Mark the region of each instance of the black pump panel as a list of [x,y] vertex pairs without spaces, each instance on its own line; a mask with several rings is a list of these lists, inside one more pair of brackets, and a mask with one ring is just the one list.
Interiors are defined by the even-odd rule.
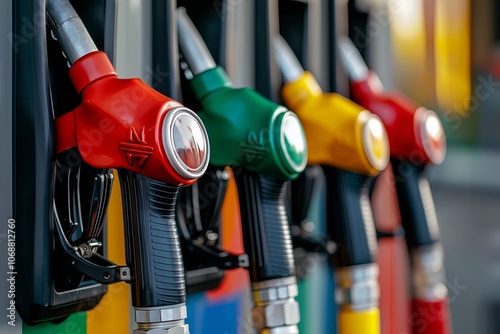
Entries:
[[[69,78],[67,65],[58,42],[52,39],[45,17],[45,1],[41,0],[14,0],[13,30],[15,39],[13,83],[14,109],[13,117],[14,127],[14,211],[16,219],[17,243],[23,247],[17,247],[17,258],[24,260],[16,262],[17,285],[24,287],[16,293],[16,307],[24,322],[31,325],[47,321],[59,321],[74,312],[88,310],[95,306],[106,291],[106,287],[67,266],[61,256],[62,252],[55,225],[54,205],[69,206],[70,198],[54,198],[57,186],[67,177],[67,167],[80,165],[80,181],[81,211],[85,218],[88,207],[87,195],[91,190],[86,187],[94,185],[86,179],[94,176],[96,170],[84,164],[77,153],[58,157],[55,153],[54,118],[75,108],[79,103],[79,98]],[[105,51],[113,60],[116,0],[71,1],[99,49]],[[105,242],[99,252],[105,256]],[[33,28],[27,36],[27,25]]]

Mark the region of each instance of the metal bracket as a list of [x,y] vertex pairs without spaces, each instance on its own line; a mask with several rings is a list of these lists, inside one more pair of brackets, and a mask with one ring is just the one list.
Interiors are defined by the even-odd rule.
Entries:
[[78,247],[73,247],[65,237],[59,218],[55,215],[56,234],[58,235],[60,243],[64,252],[63,256],[67,264],[85,275],[102,284],[109,284],[122,281],[129,282],[131,281],[130,269],[125,266],[119,266],[100,255],[97,252],[87,259],[80,256]]
[[194,253],[204,258],[218,268],[223,270],[227,270],[239,268],[249,268],[249,259],[247,254],[237,255],[226,252],[217,245],[210,246],[202,244],[196,240],[188,240],[189,246]]

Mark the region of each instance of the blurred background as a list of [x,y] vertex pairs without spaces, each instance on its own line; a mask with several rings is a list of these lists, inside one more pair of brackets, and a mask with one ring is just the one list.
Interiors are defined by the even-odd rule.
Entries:
[[[444,0],[372,1],[356,1],[358,13],[350,18],[356,18],[362,23],[367,21],[365,30],[351,24],[350,35],[359,46],[366,46],[366,54],[372,68],[377,71],[386,87],[400,90],[421,104],[438,112],[443,122],[448,140],[448,153],[444,164],[431,168],[429,175],[442,235],[454,333],[458,334],[475,333],[498,333],[500,329],[500,229],[499,224],[500,204],[500,150],[500,135],[498,130],[500,111],[499,43],[500,29],[497,18],[500,8],[499,1],[448,1]],[[345,6],[353,6],[350,0]],[[362,16],[368,12],[368,19]]]
[[[436,111],[441,117],[448,138],[448,156],[442,165],[430,168],[429,174],[443,240],[454,333],[459,334],[482,333],[491,334],[500,332],[500,202],[500,25],[497,18],[500,14],[500,2],[491,0],[478,1],[464,0],[300,0],[281,0],[278,5],[307,5],[306,24],[303,53],[299,56],[325,89],[349,95],[348,78],[339,62],[331,62],[332,53],[326,46],[329,6],[334,5],[336,35],[349,35],[362,52],[370,67],[378,73],[385,87],[403,92],[420,104]],[[222,16],[223,24],[221,35],[226,52],[220,58],[236,85],[254,86],[252,63],[252,32],[256,23],[250,19],[254,5],[252,0],[214,1],[203,5]],[[148,66],[147,43],[150,35],[148,28],[149,1],[119,0],[116,70],[125,75],[152,79],[145,70]],[[336,71],[336,82],[330,82],[327,69]],[[131,38],[140,33],[144,38]]]

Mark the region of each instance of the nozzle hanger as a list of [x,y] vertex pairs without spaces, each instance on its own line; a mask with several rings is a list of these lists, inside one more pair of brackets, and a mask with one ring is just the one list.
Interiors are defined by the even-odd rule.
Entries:
[[188,16],[185,8],[177,8],[178,32],[179,42],[182,53],[186,60],[193,75],[197,75],[208,70],[216,67],[216,63],[211,55],[202,38],[191,20]]
[[339,36],[337,39],[337,44],[339,48],[339,52],[341,60],[350,76],[353,81],[362,81],[368,78],[369,74],[369,69],[357,48],[349,38],[345,36]]
[[286,83],[295,81],[301,78],[304,74],[304,70],[296,56],[282,36],[278,35],[273,41],[273,45],[279,66],[285,82]]
[[71,65],[77,60],[87,54],[98,51],[96,46],[80,18],[68,0],[48,0],[46,4],[46,11],[48,22],[54,35],[59,42],[68,60]]

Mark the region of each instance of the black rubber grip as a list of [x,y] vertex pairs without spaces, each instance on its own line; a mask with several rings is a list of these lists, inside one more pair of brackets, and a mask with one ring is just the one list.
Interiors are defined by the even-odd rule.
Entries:
[[377,246],[375,227],[369,197],[369,185],[372,179],[367,176],[342,170],[329,166],[323,166],[327,184],[327,224],[328,234],[337,245],[337,249],[334,258],[338,267],[345,267],[371,263],[375,262],[375,254]]
[[120,178],[125,226],[126,250],[126,261],[131,270],[132,280],[132,302],[135,307],[166,306],[184,303],[186,298],[184,269],[178,233],[174,215],[178,187],[168,185],[129,171],[123,170],[119,173]]
[[288,277],[295,275],[295,269],[290,229],[285,205],[286,183],[275,178],[246,171],[242,171],[235,176],[237,184],[240,204],[244,246],[250,262],[250,277],[252,282],[257,282],[272,279]]
[[396,188],[402,222],[404,228],[407,245],[409,249],[431,244],[435,242],[439,241],[439,231],[437,219],[432,196],[428,182],[423,174],[424,166],[415,166],[406,161],[397,159],[391,161],[393,168]]

